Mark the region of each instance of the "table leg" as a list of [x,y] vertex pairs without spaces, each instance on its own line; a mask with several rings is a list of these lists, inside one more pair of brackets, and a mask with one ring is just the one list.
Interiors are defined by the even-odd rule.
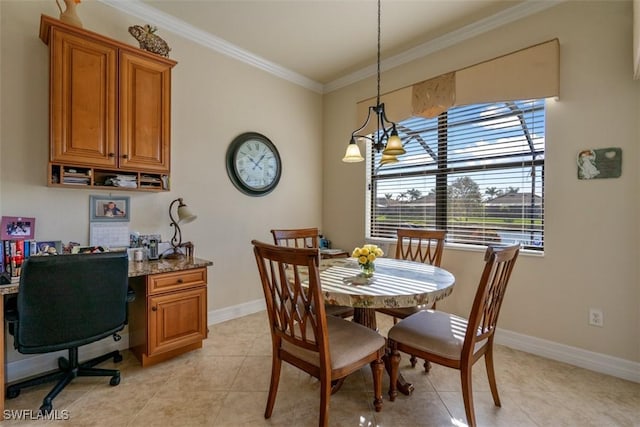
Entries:
[[[359,308],[357,306],[354,310],[354,314],[353,321],[377,331],[376,313],[375,309],[369,308]],[[410,395],[414,390],[414,386],[405,380],[401,373],[398,376],[397,387],[400,392],[406,395]],[[389,354],[387,352],[384,357],[385,368],[388,374],[390,374]],[[336,387],[336,385],[332,386],[332,393],[338,390],[342,384]]]
[[375,309],[365,308],[360,308],[356,307],[354,310],[353,322],[366,326],[373,330],[377,331],[376,314]]

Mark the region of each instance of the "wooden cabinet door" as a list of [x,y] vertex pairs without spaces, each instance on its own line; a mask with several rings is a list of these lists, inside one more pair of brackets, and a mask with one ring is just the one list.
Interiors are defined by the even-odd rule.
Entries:
[[103,42],[97,42],[52,28],[50,57],[51,139],[50,161],[55,162],[67,162],[73,164],[82,164],[114,167],[117,161],[116,150],[117,126],[116,122],[117,68],[117,49]]
[[149,304],[148,311],[149,320],[148,327],[148,356],[153,356],[159,353],[176,349],[195,343],[200,342],[206,338],[207,329],[206,320],[206,311],[207,307],[206,298],[206,287],[201,287],[188,290],[148,297]]
[[120,90],[119,113],[120,135],[119,146],[120,150],[119,167],[125,169],[159,172],[169,172],[170,140],[170,121],[171,65],[138,55],[132,52],[121,51],[119,68],[120,72]]

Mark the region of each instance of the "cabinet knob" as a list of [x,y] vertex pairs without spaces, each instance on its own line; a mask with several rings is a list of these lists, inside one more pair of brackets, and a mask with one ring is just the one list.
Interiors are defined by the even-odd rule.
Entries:
[[157,311],[157,306],[153,306],[152,309],[152,311],[155,311],[153,312]]
[[128,155],[127,154],[123,154],[121,157],[124,159],[127,159],[128,157]]
[[108,157],[112,158],[115,157],[115,153],[108,153]]
[[177,283],[182,284],[183,283],[183,279],[182,278],[178,278],[180,279],[177,279]]

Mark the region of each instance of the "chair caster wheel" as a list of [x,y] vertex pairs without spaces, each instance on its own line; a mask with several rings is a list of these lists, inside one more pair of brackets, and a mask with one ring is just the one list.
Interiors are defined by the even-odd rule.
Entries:
[[42,415],[46,415],[50,413],[52,410],[52,404],[43,404],[39,409],[39,413]]
[[8,399],[12,399],[18,397],[20,394],[20,389],[7,389],[6,394],[6,398]]
[[113,356],[113,361],[114,363],[118,363],[122,361],[123,360],[123,356],[119,353]]
[[120,382],[120,377],[119,375],[117,376],[113,376],[110,381],[110,385],[113,386],[117,386]]

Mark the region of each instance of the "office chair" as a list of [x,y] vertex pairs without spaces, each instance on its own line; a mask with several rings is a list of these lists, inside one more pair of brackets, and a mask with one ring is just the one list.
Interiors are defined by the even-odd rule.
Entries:
[[18,352],[25,354],[37,354],[68,350],[68,358],[60,357],[58,361],[58,370],[8,386],[6,398],[16,398],[23,388],[58,380],[57,384],[44,398],[40,411],[46,414],[52,411],[52,400],[77,376],[111,376],[110,385],[115,386],[120,383],[120,371],[112,369],[98,369],[92,367],[112,357],[115,363],[123,359],[118,350],[80,364],[78,358],[78,347],[112,336],[115,340],[119,339],[118,331],[122,330],[126,322],[128,293],[128,261],[126,252],[108,252],[104,253],[30,257],[23,264],[15,312],[7,312],[10,331],[14,336],[14,346]]

